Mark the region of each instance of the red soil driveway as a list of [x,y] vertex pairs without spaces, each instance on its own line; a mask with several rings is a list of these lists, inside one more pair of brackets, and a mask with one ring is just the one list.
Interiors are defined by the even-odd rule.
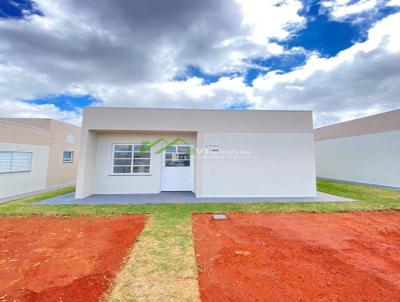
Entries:
[[193,227],[196,255],[199,271],[199,283],[202,301],[380,301],[400,301],[400,212],[362,212],[354,213],[309,214],[305,213],[281,214],[231,214],[226,221],[213,221],[210,215],[201,214],[193,216]]
[[102,218],[79,217],[75,218],[38,217],[10,218],[0,218],[0,301],[97,301],[105,293],[128,251],[143,228],[146,220],[145,216],[126,215],[122,216]]

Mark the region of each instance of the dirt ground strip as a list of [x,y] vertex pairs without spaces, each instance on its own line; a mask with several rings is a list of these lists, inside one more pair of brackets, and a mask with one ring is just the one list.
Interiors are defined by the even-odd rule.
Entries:
[[18,218],[0,218],[0,301],[97,301],[107,291],[112,280],[136,238],[143,228],[147,218],[138,214],[112,217],[92,218],[88,217],[64,218],[37,216]]
[[210,215],[203,214],[193,215],[193,227],[196,257],[198,265],[200,294],[202,301],[380,301],[400,301],[400,212],[359,212],[357,213],[334,213],[324,214],[302,213],[272,214],[231,214],[226,221],[213,221]]

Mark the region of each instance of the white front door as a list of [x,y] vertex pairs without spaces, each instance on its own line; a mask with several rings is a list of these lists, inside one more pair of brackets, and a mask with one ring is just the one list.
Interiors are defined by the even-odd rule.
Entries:
[[193,191],[193,155],[190,151],[192,146],[186,145],[174,145],[166,148],[166,149],[163,153],[162,163],[161,182],[161,191]]

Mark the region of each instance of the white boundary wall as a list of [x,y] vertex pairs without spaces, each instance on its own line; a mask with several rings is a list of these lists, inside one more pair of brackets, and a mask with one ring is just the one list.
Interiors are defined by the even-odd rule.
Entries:
[[315,146],[316,150],[317,176],[319,177],[378,185],[394,187],[400,187],[400,130],[394,131],[340,138],[331,139],[316,141]]

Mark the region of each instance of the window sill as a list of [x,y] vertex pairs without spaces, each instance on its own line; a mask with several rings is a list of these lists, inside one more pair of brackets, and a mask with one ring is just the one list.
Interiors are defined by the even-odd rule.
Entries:
[[20,171],[8,171],[0,172],[0,174],[5,174],[14,173],[18,173],[31,172],[31,170],[22,170]]
[[109,174],[109,176],[152,176],[152,174],[150,173],[133,173],[135,174],[131,173],[130,174],[126,173],[111,173],[113,174]]

